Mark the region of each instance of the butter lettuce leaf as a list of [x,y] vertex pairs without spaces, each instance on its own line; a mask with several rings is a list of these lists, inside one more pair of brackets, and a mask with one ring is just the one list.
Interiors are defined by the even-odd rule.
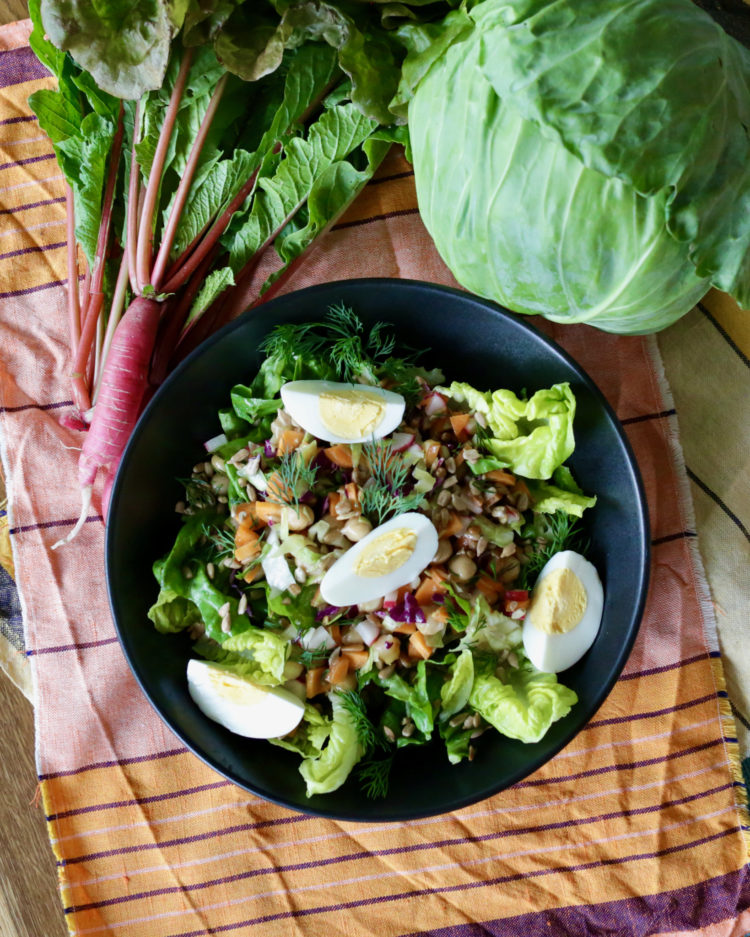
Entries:
[[308,797],[328,793],[337,789],[345,782],[351,771],[363,756],[363,751],[352,716],[335,693],[330,695],[332,710],[332,721],[327,743],[319,753],[303,760],[299,770],[306,783],[306,792]]
[[293,734],[285,737],[269,739],[271,743],[277,746],[297,753],[304,758],[313,759],[320,755],[331,734],[332,720],[321,713],[311,703],[306,703],[303,719]]
[[508,670],[507,683],[492,674],[478,675],[475,679],[468,703],[488,722],[504,735],[527,743],[540,742],[552,723],[564,717],[578,700],[575,692],[558,683],[555,675],[524,668]]
[[453,382],[448,388],[437,388],[458,403],[465,403],[472,410],[484,415],[492,435],[484,440],[483,445],[498,461],[497,467],[506,467],[526,478],[547,479],[572,454],[575,445],[573,427],[576,405],[575,397],[568,383],[560,383],[538,391],[525,401],[507,388],[485,393],[466,383]]

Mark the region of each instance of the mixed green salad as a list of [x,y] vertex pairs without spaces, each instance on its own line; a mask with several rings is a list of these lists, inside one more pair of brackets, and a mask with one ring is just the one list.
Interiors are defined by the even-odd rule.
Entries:
[[[390,766],[398,749],[440,738],[451,763],[473,759],[481,749],[480,736],[490,728],[521,742],[535,742],[577,702],[575,693],[558,682],[555,673],[570,664],[565,659],[539,670],[528,657],[525,631],[536,588],[552,558],[578,557],[584,546],[578,518],[596,502],[580,490],[565,463],[573,451],[574,394],[565,382],[522,397],[509,390],[482,391],[466,383],[446,383],[442,372],[422,366],[423,354],[400,350],[385,323],[367,329],[351,309],[330,308],[320,323],[277,325],[264,344],[265,359],[252,383],[233,387],[230,406],[218,412],[222,433],[205,443],[207,451],[183,480],[186,496],[176,507],[183,521],[172,550],[153,566],[161,590],[148,615],[160,632],[190,631],[196,656],[187,669],[191,696],[206,714],[242,736],[261,737],[298,754],[308,797],[336,790],[353,771],[368,796],[386,796]],[[569,638],[552,627],[545,644]],[[567,602],[562,590],[553,600],[553,614]]]

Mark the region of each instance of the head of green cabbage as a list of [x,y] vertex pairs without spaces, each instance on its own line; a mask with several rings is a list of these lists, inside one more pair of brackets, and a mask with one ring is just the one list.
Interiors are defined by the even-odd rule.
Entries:
[[[487,0],[472,10],[473,26],[441,51],[419,82],[407,112],[420,213],[441,255],[461,285],[521,313],[538,314],[557,322],[585,322],[615,333],[639,334],[661,330],[689,311],[715,281],[709,264],[696,262],[690,237],[681,236],[674,184],[661,184],[658,173],[637,191],[638,173],[607,165],[617,147],[602,147],[605,156],[599,160],[596,135],[600,128],[570,119],[571,103],[545,109],[556,74],[552,67],[540,80],[548,79],[546,95],[514,76],[505,35],[499,48],[491,39],[493,30],[508,30],[496,17],[482,17],[483,8],[512,6]],[[508,87],[501,97],[496,89],[509,69]],[[663,140],[654,143],[654,163],[660,163]],[[564,24],[555,49],[565,51]],[[631,104],[623,93],[623,124]],[[649,165],[642,151],[629,157]],[[536,93],[536,113],[526,99]],[[524,34],[518,42],[529,43]]]

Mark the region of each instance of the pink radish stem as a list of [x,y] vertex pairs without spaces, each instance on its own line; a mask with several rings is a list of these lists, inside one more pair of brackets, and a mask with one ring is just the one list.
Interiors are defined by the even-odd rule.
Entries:
[[150,282],[154,232],[153,224],[162,176],[170,140],[180,106],[192,59],[192,51],[188,49],[184,55],[166,113],[153,159],[142,210],[136,250],[136,267],[137,291],[142,291]]
[[138,220],[140,212],[139,188],[140,172],[136,151],[136,141],[140,124],[140,101],[138,101],[135,108],[133,138],[128,189],[128,197],[126,231],[126,249],[129,277],[131,288],[135,295],[137,291],[136,260],[137,252]]
[[183,174],[176,192],[169,218],[164,230],[160,247],[151,276],[151,284],[158,293],[163,279],[181,215],[184,208],[204,143],[222,96],[229,74],[225,74],[216,85],[200,127],[192,146]]
[[93,485],[100,470],[114,470],[137,421],[147,384],[148,369],[161,313],[161,304],[151,298],[135,297],[115,330],[107,360],[103,370],[99,396],[90,428],[83,445],[78,465],[78,478],[82,494],[82,511],[77,523],[66,537],[54,544],[53,549],[69,542],[75,537],[85,522],[91,502]]
[[96,404],[101,384],[103,370],[109,351],[115,330],[122,316],[127,288],[129,267],[127,257],[124,253],[120,268],[107,321],[107,328],[103,339],[100,358],[95,376],[95,384],[92,403]]
[[66,181],[65,186],[66,197],[67,235],[67,276],[68,280],[67,293],[71,348],[74,352],[80,339],[81,323],[81,314],[79,296],[77,252],[77,244],[75,236],[75,217],[73,191]]

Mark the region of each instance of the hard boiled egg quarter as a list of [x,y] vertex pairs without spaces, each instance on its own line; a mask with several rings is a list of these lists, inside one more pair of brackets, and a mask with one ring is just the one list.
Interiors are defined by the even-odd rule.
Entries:
[[402,421],[405,407],[405,399],[400,395],[376,386],[317,380],[291,381],[282,386],[280,393],[285,409],[300,426],[316,438],[333,443],[354,444],[385,436],[393,432]]
[[545,672],[558,673],[572,666],[586,653],[593,643],[599,630],[603,608],[603,590],[596,568],[576,551],[562,551],[553,555],[543,568],[534,587],[523,627],[523,642],[526,655],[535,667]]
[[348,606],[370,601],[408,584],[420,574],[432,560],[438,547],[438,532],[429,518],[416,512],[409,512],[396,517],[377,527],[340,557],[327,572],[320,584],[320,592],[326,602],[335,606]]
[[189,693],[193,700],[205,715],[237,734],[251,738],[276,738],[288,734],[300,723],[304,712],[304,703],[286,688],[256,685],[248,678],[237,674],[220,664],[192,659],[188,662],[187,675]]

